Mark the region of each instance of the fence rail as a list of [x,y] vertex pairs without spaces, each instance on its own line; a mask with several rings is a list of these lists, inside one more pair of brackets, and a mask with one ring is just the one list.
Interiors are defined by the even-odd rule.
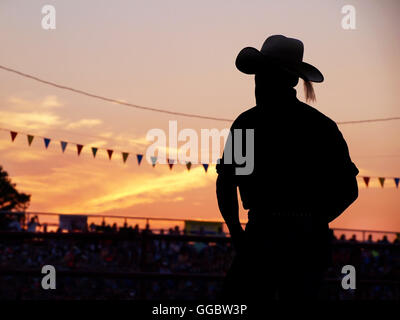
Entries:
[[[124,222],[131,221],[142,221],[146,223],[146,225],[150,225],[151,222],[168,222],[183,223],[188,219],[174,218],[153,217],[137,216],[129,216],[92,214],[78,213],[74,214],[45,212],[37,212],[33,211],[19,212],[1,211],[0,209],[0,214],[10,214],[25,215],[28,221],[31,216],[43,216],[58,217],[61,215],[86,215],[90,219],[94,218],[101,219],[104,221],[107,219],[112,220],[123,220]],[[336,228],[331,228],[334,232],[357,233],[361,233],[362,237],[362,241],[365,241],[367,235],[377,234],[388,235],[395,237],[399,235],[400,231],[369,230],[365,229]],[[193,221],[212,222],[221,223],[226,227],[226,223],[222,220],[193,219],[189,219]],[[57,223],[48,223],[48,225],[57,226]],[[241,220],[241,225],[245,225],[247,222]]]

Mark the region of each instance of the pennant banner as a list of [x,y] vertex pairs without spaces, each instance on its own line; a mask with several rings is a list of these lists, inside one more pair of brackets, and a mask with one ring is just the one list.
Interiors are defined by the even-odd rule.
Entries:
[[[385,177],[376,177],[374,178],[378,180],[381,187],[384,188],[385,182],[389,179],[393,179],[396,188],[400,187],[399,186],[400,178],[398,177],[391,178]],[[369,185],[369,183],[372,177],[373,178],[375,177],[364,176],[359,178],[362,178],[367,188]]]
[[77,152],[78,156],[79,156],[83,148],[83,145],[79,144],[75,145],[77,146]]
[[[380,177],[361,176],[357,177],[362,179],[365,185],[368,189],[371,179],[377,179],[381,187],[384,188],[385,186],[385,182],[390,180],[394,181],[395,186],[398,190],[400,182],[400,177]],[[13,143],[18,135],[19,134],[25,134],[27,137],[28,144],[30,147],[35,137],[34,135],[13,131],[6,129],[2,129],[10,132],[11,140]],[[63,141],[59,141],[61,146],[62,153],[65,153],[68,144],[76,144],[78,157],[81,153],[84,146],[85,145],[72,142]],[[167,159],[167,163],[171,171],[177,162],[177,161],[173,159]],[[105,150],[110,161],[115,150],[112,149],[107,149],[100,148],[101,150]],[[121,151],[123,163],[126,163],[129,157],[130,153]],[[137,164],[140,166],[144,156],[144,154],[138,153],[136,154]],[[45,147],[47,150],[49,146],[52,139],[45,137],[41,137],[44,142]],[[94,159],[96,157],[99,148],[95,147],[91,147],[91,151]],[[150,158],[152,167],[155,167],[157,163],[157,157],[153,156]],[[201,164],[206,174],[209,168],[209,163],[203,163]],[[187,171],[190,171],[193,164],[189,161],[190,162],[186,162],[186,167]]]
[[130,154],[126,152],[122,152],[123,162],[125,163],[129,155]]
[[[59,141],[60,143],[62,153],[65,153],[67,146],[72,142],[64,141]],[[177,163],[174,159],[167,159],[167,163],[171,171],[176,163]],[[77,155],[80,155],[84,146],[83,144],[71,143],[76,145],[77,149]],[[123,161],[125,164],[128,159],[130,152],[121,152]],[[52,139],[46,137],[42,137],[44,142],[46,150],[47,149]],[[144,156],[144,154],[136,154],[137,163],[140,166]],[[34,139],[34,135],[27,134],[26,133],[29,147],[31,145]],[[91,147],[91,151],[94,159],[96,158],[99,148],[95,147]],[[106,151],[109,158],[111,161],[114,150],[110,149],[102,149]],[[10,132],[12,143],[19,133],[15,131],[9,131]],[[151,164],[154,168],[157,162],[157,157],[153,156],[151,159]],[[210,164],[202,163],[202,165],[206,173],[207,172]],[[191,162],[187,162],[186,165],[187,170],[190,171],[192,164]]]
[[10,131],[12,143],[14,141],[18,133],[13,131]]
[[95,159],[98,149],[99,148],[94,147],[91,148],[93,156]]
[[50,143],[51,139],[48,138],[44,138],[45,149],[46,148],[47,149]]
[[111,160],[113,152],[113,150],[109,149],[107,149],[107,153],[108,153],[109,160]]
[[27,135],[28,145],[30,146],[31,145],[34,138],[34,136],[32,135]]
[[62,151],[64,153],[68,143],[64,141],[62,141],[60,142]]
[[152,166],[155,167],[157,159],[157,157],[152,156],[151,158]]
[[138,154],[136,155],[137,157],[138,166],[139,164],[140,166],[143,156],[142,154]]
[[170,159],[168,159],[168,164],[171,171],[172,169],[174,164],[174,160]]

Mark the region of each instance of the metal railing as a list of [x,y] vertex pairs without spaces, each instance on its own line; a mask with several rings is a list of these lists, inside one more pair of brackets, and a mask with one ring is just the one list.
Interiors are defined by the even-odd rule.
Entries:
[[[35,211],[20,212],[0,211],[0,214],[16,214],[25,215],[25,225],[29,221],[30,217],[36,216],[41,217],[47,217],[45,216],[55,217],[59,218],[60,215],[86,215],[90,219],[100,219],[105,222],[107,218],[107,220],[115,221],[116,220],[121,220],[127,223],[130,221],[141,221],[145,222],[145,225],[150,226],[152,222],[156,222],[171,223],[170,226],[171,227],[175,225],[172,223],[179,224],[184,224],[185,219],[175,218],[152,217],[138,216],[127,216],[113,215],[91,214],[78,213],[74,214],[45,212],[33,212]],[[367,230],[365,229],[336,228],[331,228],[335,233],[341,232],[354,234],[359,233],[362,235],[362,242],[366,241],[366,236],[374,234],[387,235],[394,237],[398,237],[400,235],[400,231]],[[190,218],[191,221],[195,221],[212,222],[221,223],[225,227],[227,232],[226,223],[222,220],[218,220],[196,219]],[[47,223],[45,222],[41,224],[46,224],[50,226],[58,226],[58,223]],[[246,225],[247,221],[241,221],[242,226]],[[152,228],[153,231],[160,231],[160,229]]]

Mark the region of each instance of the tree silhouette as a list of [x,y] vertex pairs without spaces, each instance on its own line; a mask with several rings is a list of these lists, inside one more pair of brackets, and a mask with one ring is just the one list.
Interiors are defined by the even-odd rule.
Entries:
[[5,211],[22,211],[26,210],[29,205],[31,195],[23,193],[18,192],[16,189],[16,184],[11,182],[8,173],[4,170],[2,166],[0,166],[0,210]]

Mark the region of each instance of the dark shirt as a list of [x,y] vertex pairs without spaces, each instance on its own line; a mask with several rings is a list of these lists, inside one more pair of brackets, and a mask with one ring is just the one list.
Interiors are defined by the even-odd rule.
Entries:
[[[313,214],[321,217],[332,208],[339,206],[344,197],[343,192],[343,185],[358,174],[358,170],[351,160],[347,145],[335,122],[314,108],[298,100],[295,89],[291,88],[284,94],[276,98],[268,97],[262,101],[258,101],[258,105],[242,113],[234,122],[231,128],[231,136],[233,129],[254,129],[254,171],[248,175],[235,175],[234,169],[238,166],[235,162],[231,165],[224,163],[225,154],[217,168],[217,172],[232,177],[232,182],[238,186],[244,209],[250,209],[249,215],[267,216],[277,213]],[[242,144],[245,146],[244,132]]]

